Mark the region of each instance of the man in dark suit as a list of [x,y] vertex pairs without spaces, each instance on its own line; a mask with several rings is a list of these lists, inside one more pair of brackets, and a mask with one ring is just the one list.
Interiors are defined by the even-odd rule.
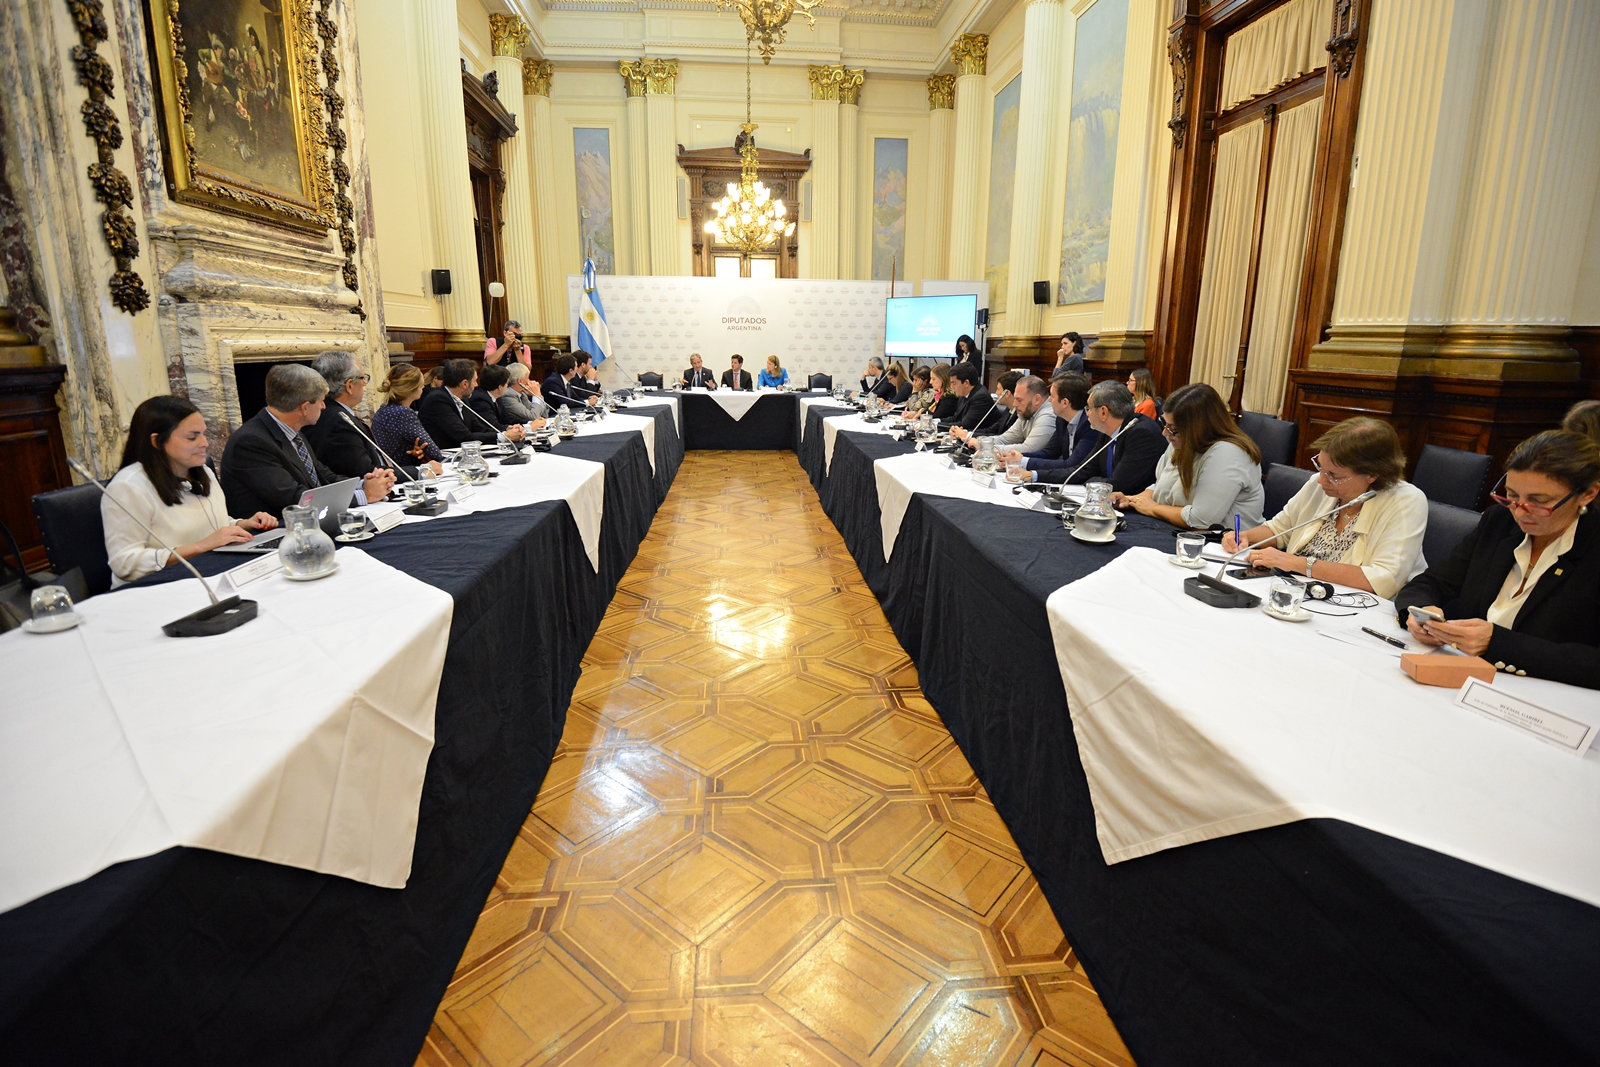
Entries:
[[871,357],[864,375],[860,382],[860,392],[886,399],[892,399],[896,388],[886,375],[883,360],[879,357]]
[[579,349],[572,354],[576,364],[574,377],[568,382],[568,391],[574,398],[586,400],[590,397],[598,397],[603,391],[599,383],[597,370],[592,363],[592,356],[589,352]]
[[[506,367],[499,365],[487,365],[480,371],[476,386],[467,399],[466,406],[499,431],[503,433],[508,425],[501,419],[498,403],[509,387],[509,373]],[[481,427],[483,423],[475,423]]]
[[[265,381],[265,407],[231,434],[223,454],[221,483],[231,513],[251,515],[263,511],[273,514],[298,503],[306,491],[342,480],[340,475],[318,460],[301,432],[322,417],[328,385],[320,374],[302,364],[279,364],[269,371]],[[387,469],[373,469],[363,477],[361,488],[354,496],[357,504],[381,500],[396,481],[393,471]]]
[[564,407],[571,411],[582,411],[586,406],[594,404],[595,400],[594,396],[580,396],[572,391],[570,384],[576,373],[577,362],[571,354],[562,354],[555,359],[553,371],[545,380],[542,386],[542,393],[545,403],[553,410]]
[[[370,376],[362,372],[354,357],[345,351],[326,351],[318,354],[310,366],[324,378],[328,388],[324,411],[321,417],[302,431],[318,459],[341,477],[362,477],[367,471],[392,466],[370,439],[370,428],[357,414]],[[405,474],[415,479],[416,467],[403,467]],[[346,421],[347,417],[361,424],[358,429]]]
[[684,372],[680,380],[681,385],[688,388],[699,388],[716,389],[716,384],[714,372],[705,369],[701,355],[695,352],[690,359],[691,367]]
[[948,428],[959,427],[969,434],[990,434],[996,431],[1007,415],[980,382],[977,369],[970,364],[963,363],[958,365],[951,371],[951,391],[958,399],[958,406]]
[[1089,392],[1085,412],[1088,423],[1095,430],[1115,439],[1097,456],[1073,475],[1071,467],[1041,473],[1040,480],[1078,484],[1095,479],[1109,479],[1115,492],[1130,496],[1139,494],[1154,483],[1157,463],[1167,447],[1160,423],[1136,412],[1131,394],[1122,382],[1105,381],[1097,384]]
[[[443,364],[443,387],[425,396],[419,405],[418,417],[439,448],[456,448],[466,441],[474,441],[492,446],[499,441],[500,432],[491,429],[465,410],[467,398],[471,396],[477,381],[477,367],[471,360],[453,359]],[[520,425],[508,428],[505,432],[507,440],[520,441],[524,430]]]
[[730,369],[722,374],[720,383],[722,387],[737,390],[749,391],[753,390],[753,380],[751,375],[743,369],[743,360],[741,355],[733,354],[730,360]]
[[[1001,454],[1002,462],[1008,462],[1011,455],[1017,455],[1031,474],[1029,480],[1047,481],[1058,480],[1077,468],[1104,443],[1106,437],[1089,425],[1086,412],[1088,394],[1092,383],[1086,374],[1058,374],[1050,384],[1050,402],[1056,415],[1054,436],[1045,447],[1036,451]],[[1045,476],[1050,471],[1058,472],[1054,479]]]

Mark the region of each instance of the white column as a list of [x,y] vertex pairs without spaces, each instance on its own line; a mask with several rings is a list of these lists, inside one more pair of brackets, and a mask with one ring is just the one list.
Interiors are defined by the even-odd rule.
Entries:
[[529,142],[533,213],[542,332],[547,336],[565,337],[570,330],[564,259],[560,245],[555,190],[556,182],[553,122],[549,98],[553,73],[550,61],[529,61],[524,63],[523,79],[524,111],[529,121]]
[[678,59],[655,59],[644,61],[650,64],[646,84],[647,138],[647,175],[649,195],[650,263],[654,275],[675,275],[681,273],[682,252],[676,206],[677,142],[675,119],[675,79],[678,72]]
[[1051,164],[1058,126],[1063,38],[1066,16],[1063,0],[1030,0],[1025,13],[1023,70],[1018,121],[1018,144],[1014,185],[1006,325],[1007,342],[1019,342],[1039,335],[1046,306],[1034,303],[1032,282],[1050,277],[1051,267],[1046,255],[1046,234],[1057,234],[1058,219],[1046,224],[1047,206],[1050,202]]
[[830,279],[839,278],[840,192],[839,127],[839,87],[845,73],[842,66],[811,66],[808,70],[812,94],[812,161],[813,201],[809,261],[811,278]]
[[1128,32],[1121,97],[1121,111],[1101,334],[1092,347],[1094,358],[1140,363],[1146,359],[1146,335],[1153,329],[1172,138],[1166,125],[1171,73],[1166,58],[1168,4],[1163,0],[1130,0]]
[[517,121],[518,132],[501,146],[505,178],[503,245],[505,256],[506,317],[521,321],[525,333],[541,333],[542,315],[535,248],[531,182],[528,145],[529,135],[527,112],[521,88],[523,77],[522,51],[529,38],[528,28],[518,16],[490,14],[495,69],[499,77],[501,102]]
[[933,75],[927,79],[930,106],[928,162],[924,224],[924,278],[948,279],[950,239],[951,171],[955,147],[955,114],[954,109],[955,77],[951,75]]
[[467,148],[457,14],[455,0],[416,0],[418,77],[421,84],[422,126],[430,195],[428,206],[434,239],[435,267],[451,270],[452,293],[440,299],[448,339],[464,342],[469,334],[481,338],[484,330],[474,234],[474,219]]
[[839,277],[849,279],[860,278],[861,250],[859,246],[859,221],[862,209],[860,190],[859,97],[865,75],[864,69],[845,70],[845,78],[840,87],[839,128],[840,235],[839,244]]
[[951,53],[959,71],[955,85],[953,173],[949,225],[949,274],[950,279],[975,281],[984,279],[983,247],[984,221],[982,213],[985,170],[979,164],[984,158],[987,111],[991,104],[986,77],[987,35],[962,34],[952,46]]
[[645,93],[646,87],[645,61],[619,61],[619,70],[625,84],[626,104],[625,116],[628,165],[624,196],[628,206],[630,258],[631,274],[650,275],[650,249],[647,117]]

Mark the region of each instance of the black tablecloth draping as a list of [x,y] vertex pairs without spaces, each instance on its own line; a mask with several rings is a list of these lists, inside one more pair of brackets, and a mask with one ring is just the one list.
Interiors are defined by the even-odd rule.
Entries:
[[[841,433],[819,493],[918,669],[920,684],[986,786],[1135,1058],[1145,1067],[1179,1064],[1592,1064],[1600,1062],[1600,1034],[1591,1024],[1591,991],[1600,987],[1600,909],[1494,872],[1348,823],[1319,818],[1193,844],[1108,867],[1102,856],[1045,610],[1048,595],[1135,545],[1169,549],[1172,530],[1135,514],[1114,546],[1073,542],[1055,517],[957,499],[914,495],[906,511],[892,560],[884,564],[871,463],[894,443],[872,435]],[[1249,650],[1239,650],[1241,678],[1248,678]]]
[[[410,1067],[512,841],[531,807],[561,734],[580,660],[656,508],[656,489],[638,433],[583,438],[558,446],[561,453],[602,461],[607,468],[601,570],[594,573],[567,504],[554,501],[396,528],[363,546],[371,555],[450,593],[455,602],[409,881],[401,891],[201,849],[179,848],[126,862],[0,916],[0,1059],[9,1064],[384,1065]],[[212,554],[194,561],[209,574],[239,561]],[[294,700],[292,692],[262,698]]]
[[656,425],[655,436],[655,472],[656,502],[658,507],[664,501],[683,459],[685,451],[682,436],[679,434],[671,403],[623,409],[617,413],[638,417],[653,417]]
[[800,397],[824,395],[816,392],[772,393],[762,395],[741,419],[734,420],[709,393],[676,392],[664,394],[679,397],[683,424],[684,448],[692,450],[786,450],[795,448],[798,436],[798,411]]

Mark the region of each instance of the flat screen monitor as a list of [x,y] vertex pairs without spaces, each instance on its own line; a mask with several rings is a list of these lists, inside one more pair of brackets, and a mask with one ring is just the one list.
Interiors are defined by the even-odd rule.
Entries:
[[976,336],[977,296],[973,294],[892,298],[887,299],[885,353],[891,357],[953,357],[957,340],[963,335]]

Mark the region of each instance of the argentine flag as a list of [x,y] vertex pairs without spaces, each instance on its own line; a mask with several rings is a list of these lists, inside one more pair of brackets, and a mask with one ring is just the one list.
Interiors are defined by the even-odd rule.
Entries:
[[611,354],[611,341],[600,296],[598,292],[594,265],[591,257],[586,259],[583,266],[583,291],[580,304],[577,342],[579,349],[591,355],[593,364],[598,368]]

